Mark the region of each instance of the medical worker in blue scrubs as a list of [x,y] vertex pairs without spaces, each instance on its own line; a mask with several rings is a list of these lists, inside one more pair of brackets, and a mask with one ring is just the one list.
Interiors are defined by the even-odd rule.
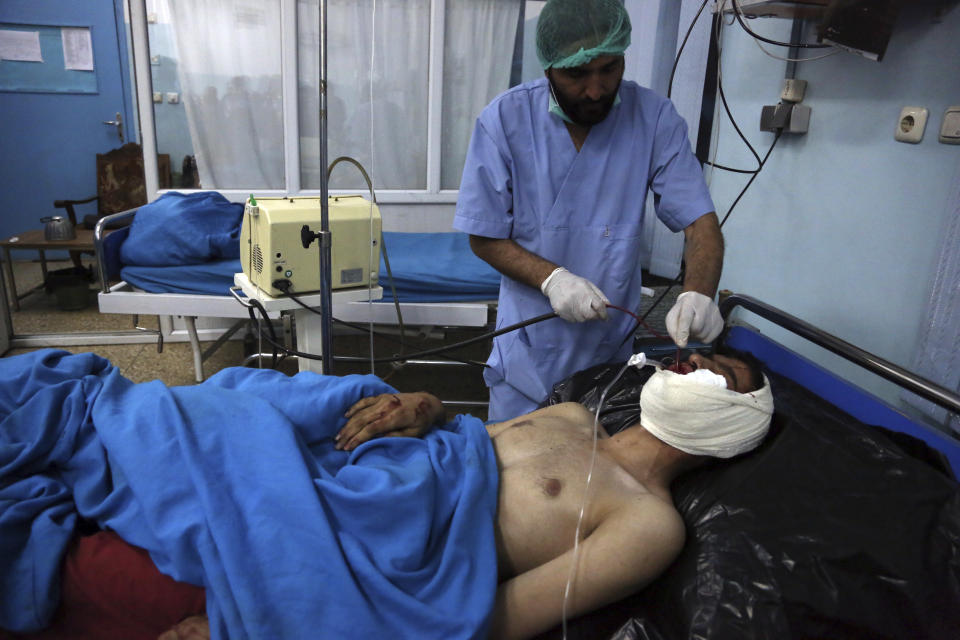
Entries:
[[628,358],[633,339],[625,339],[636,321],[628,315],[606,307],[607,302],[636,312],[641,304],[640,246],[648,188],[653,191],[656,214],[673,232],[684,230],[686,268],[682,293],[667,317],[667,330],[680,347],[690,339],[712,341],[724,325],[714,300],[722,266],[723,239],[701,168],[692,152],[685,124],[670,101],[630,81],[623,81],[624,52],[630,41],[630,19],[620,0],[548,0],[537,25],[537,52],[546,77],[513,88],[495,98],[478,117],[469,147],[459,193],[454,227],[469,234],[472,251],[503,274],[499,298],[497,329],[553,311],[560,316],[496,337],[484,376],[490,391],[489,420],[502,421],[535,409],[557,381],[594,364]]

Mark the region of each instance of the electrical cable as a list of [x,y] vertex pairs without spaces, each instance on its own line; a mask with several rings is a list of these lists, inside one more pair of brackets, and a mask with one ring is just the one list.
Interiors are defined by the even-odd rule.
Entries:
[[[715,48],[717,65],[713,90],[713,97],[718,94],[721,77],[720,61],[723,53],[722,40],[725,22],[720,13],[713,20],[713,29],[711,42]],[[719,136],[713,136],[711,131],[711,144],[707,147],[712,149],[712,153],[708,153],[708,157],[704,163],[710,168],[709,172],[705,172],[705,178],[709,191],[713,187],[712,183],[715,173],[714,166],[719,155],[720,145]],[[714,98],[711,102],[713,109],[711,122],[719,122],[719,106]]]
[[742,9],[740,8],[738,0],[732,0],[733,12],[737,21],[743,29],[755,39],[771,44],[791,48],[811,48],[816,49],[833,48],[833,46],[828,44],[792,43],[786,43],[774,40],[761,36],[750,29],[743,20],[742,15]]
[[801,62],[809,62],[821,60],[843,52],[840,48],[834,48],[834,50],[822,55],[804,58],[793,58],[778,56],[765,49],[759,40],[755,39],[754,41],[757,47],[766,55],[777,60],[796,63]]
[[[738,135],[748,148],[757,161],[758,165],[757,172],[762,167],[761,163],[760,156],[741,130],[734,117],[727,101],[723,87],[722,77],[718,72],[718,89],[724,109],[730,121]],[[718,58],[718,70],[720,67],[720,62]]]
[[773,141],[764,157],[760,163],[760,166],[755,174],[749,180],[733,203],[731,205],[724,217],[720,222],[720,227],[722,228],[736,206],[759,174],[782,135],[782,130],[778,130]]
[[709,0],[704,0],[694,18],[693,18],[675,58],[669,79],[667,91],[667,98],[671,97],[673,82],[680,58],[695,25],[707,4]]

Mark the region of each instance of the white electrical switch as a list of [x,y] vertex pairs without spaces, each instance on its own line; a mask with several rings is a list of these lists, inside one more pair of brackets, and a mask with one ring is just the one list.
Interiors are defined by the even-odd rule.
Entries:
[[159,65],[160,63],[160,59],[158,55],[155,55],[150,57],[151,64],[154,65]]
[[153,102],[156,103],[162,103],[163,99],[162,92],[153,92],[152,97]]
[[960,106],[951,106],[945,112],[939,136],[939,142],[947,144],[960,144]]
[[901,111],[900,116],[895,133],[895,139],[902,142],[919,143],[923,136],[928,116],[928,109],[921,107],[904,107]]
[[171,92],[166,94],[168,104],[176,104],[180,102],[179,93]]

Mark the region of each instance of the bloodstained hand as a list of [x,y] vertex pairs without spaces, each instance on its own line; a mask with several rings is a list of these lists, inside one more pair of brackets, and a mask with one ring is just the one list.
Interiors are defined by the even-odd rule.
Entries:
[[438,398],[424,392],[416,393],[388,393],[362,399],[353,405],[345,414],[348,421],[335,438],[336,449],[351,451],[361,444],[376,437],[386,436],[401,437],[419,437],[426,433],[436,424],[441,423],[445,416],[445,411]]

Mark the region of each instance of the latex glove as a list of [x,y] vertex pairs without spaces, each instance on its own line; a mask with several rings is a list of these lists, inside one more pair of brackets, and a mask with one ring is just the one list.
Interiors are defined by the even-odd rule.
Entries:
[[679,295],[675,304],[666,315],[665,321],[668,332],[679,347],[685,347],[690,336],[703,342],[711,342],[719,335],[724,326],[724,321],[717,306],[712,299],[700,293],[693,291],[688,291]]
[[572,273],[562,267],[558,267],[541,284],[541,292],[548,297],[554,311],[563,319],[569,322],[581,322],[598,319],[607,319],[606,305],[609,301],[600,289],[588,280]]

